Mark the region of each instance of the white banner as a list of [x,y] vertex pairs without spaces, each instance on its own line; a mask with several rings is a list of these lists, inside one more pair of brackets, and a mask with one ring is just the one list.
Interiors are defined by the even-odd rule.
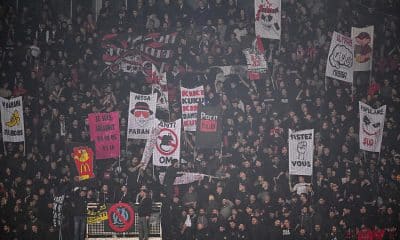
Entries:
[[326,71],[326,76],[337,79],[343,81],[351,83],[353,82],[353,68],[354,70],[353,61],[353,55],[354,49],[353,40],[349,37],[343,35],[336,32],[333,32],[332,39],[328,56],[327,60]]
[[[200,173],[184,172],[178,172],[178,176],[175,178],[174,185],[179,185],[192,183],[196,181],[203,180],[203,179],[205,175]],[[159,175],[160,183],[163,184],[165,176],[165,173],[161,171]],[[180,175],[182,176],[179,176]]]
[[372,152],[380,152],[382,140],[384,125],[386,110],[386,105],[383,106],[377,109],[375,109],[366,104],[359,102],[360,121],[359,136],[360,145],[360,149]]
[[289,129],[289,134],[288,138],[289,146],[289,175],[306,175],[311,176],[313,171],[313,162],[314,140],[314,129],[311,129],[294,132]]
[[170,166],[173,159],[177,159],[179,162],[180,156],[180,147],[181,125],[181,119],[179,119],[174,122],[164,122],[159,120],[155,120],[159,123],[157,125],[159,129],[159,133],[156,139],[155,147],[153,153],[153,165],[158,166]]
[[141,166],[145,169],[146,169],[151,157],[153,154],[154,147],[155,147],[157,142],[157,138],[160,132],[160,130],[157,125],[156,127],[155,127],[151,130],[151,134],[149,138],[147,139],[144,151],[143,152],[141,162],[143,166]]
[[4,98],[0,98],[0,106],[1,114],[2,130],[3,142],[25,142],[24,128],[23,107],[22,97],[12,98],[12,99],[8,100]]
[[156,113],[156,102],[157,94],[145,95],[135,93],[131,92],[130,95],[129,111],[128,116],[128,124],[127,139],[145,139],[149,138],[152,129],[154,125],[154,121]]
[[165,72],[160,75],[162,76],[159,82],[159,84],[152,84],[152,92],[157,94],[157,101],[156,105],[157,109],[163,110],[165,111],[169,111],[168,92],[167,79],[166,72]]
[[255,28],[256,36],[261,38],[276,39],[281,39],[281,0],[255,0],[254,4],[255,10]]
[[265,59],[264,54],[256,53],[247,49],[245,50],[243,50],[243,54],[245,55],[247,63],[247,67],[248,71],[259,72],[265,72],[267,69],[267,63]]
[[374,35],[374,26],[367,26],[369,27],[360,28],[352,27],[351,32],[351,36],[354,42],[354,71],[370,71],[372,68],[373,49]]
[[196,131],[197,114],[198,110],[198,104],[204,102],[204,86],[200,86],[192,89],[181,87],[181,95],[182,115],[184,131]]

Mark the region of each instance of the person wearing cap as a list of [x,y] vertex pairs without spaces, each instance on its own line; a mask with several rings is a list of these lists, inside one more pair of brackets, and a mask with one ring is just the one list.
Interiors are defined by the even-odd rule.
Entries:
[[148,240],[149,236],[149,229],[150,231],[149,224],[150,217],[152,210],[152,201],[150,197],[149,198],[149,193],[147,189],[142,189],[140,193],[141,197],[141,199],[138,208],[138,224],[139,240]]

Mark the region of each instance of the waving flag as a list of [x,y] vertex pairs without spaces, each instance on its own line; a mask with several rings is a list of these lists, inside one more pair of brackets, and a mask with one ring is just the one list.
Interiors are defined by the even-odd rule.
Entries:
[[375,109],[366,104],[359,102],[360,121],[359,134],[360,149],[373,152],[380,152],[382,141],[384,125],[386,110],[386,105],[383,106],[377,109]]
[[256,36],[261,38],[276,39],[281,39],[281,0],[255,0],[254,4],[255,10],[255,26]]
[[25,141],[24,128],[23,108],[22,97],[12,98],[12,99],[8,100],[4,98],[0,98],[0,106],[1,114],[2,130],[3,142],[21,142]]

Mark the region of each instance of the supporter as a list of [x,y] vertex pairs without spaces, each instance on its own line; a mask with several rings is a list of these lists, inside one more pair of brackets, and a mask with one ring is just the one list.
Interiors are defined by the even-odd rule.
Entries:
[[[250,47],[255,37],[253,1],[217,0],[175,0],[128,1],[128,7],[117,1],[106,0],[97,15],[84,2],[73,4],[72,15],[57,1],[19,1],[19,7],[12,1],[0,2],[0,96],[6,98],[22,96],[24,105],[25,143],[6,143],[0,150],[0,239],[53,239],[58,235],[59,225],[53,227],[52,210],[54,198],[61,194],[65,194],[62,231],[65,239],[82,239],[85,226],[85,202],[113,203],[118,202],[141,202],[143,190],[147,189],[154,199],[163,203],[161,218],[165,239],[239,239],[259,239],[262,234],[267,239],[376,239],[397,239],[399,235],[399,197],[400,153],[396,144],[399,139],[399,93],[398,5],[397,1],[300,1],[282,0],[282,40],[262,39],[269,68],[260,80],[250,81],[245,74],[237,73],[227,76],[213,68],[218,65],[245,65],[242,49]],[[146,94],[152,91],[143,74],[114,71],[117,64],[106,65],[103,60],[103,37],[111,32],[119,37],[129,35],[127,46],[134,46],[136,37],[151,33],[167,34],[177,30],[176,45],[170,46],[174,54],[166,63],[170,108],[164,119],[175,120],[181,117],[181,107],[178,96],[180,83],[186,86],[205,85],[207,104],[220,105],[223,110],[223,147],[217,151],[193,149],[195,139],[189,133],[182,144],[181,155],[187,164],[175,160],[169,168],[156,168],[153,175],[151,163],[146,170],[140,162],[144,141],[125,140],[129,91]],[[112,160],[95,161],[95,180],[78,181],[73,160],[65,148],[68,143],[89,140],[87,113],[120,111],[121,135],[121,170],[117,171]],[[372,72],[354,72],[354,85],[329,79],[324,86],[325,68],[332,32],[337,31],[349,35],[350,26],[375,25]],[[287,128],[295,130],[313,128],[316,133],[313,177],[288,176]],[[382,147],[380,154],[360,151],[358,145],[357,100],[375,107],[387,105]],[[202,172],[216,177],[188,185],[173,185],[179,171]],[[125,45],[114,41],[115,48],[108,49],[115,54],[123,49]],[[158,173],[166,171],[163,186],[158,182]]]

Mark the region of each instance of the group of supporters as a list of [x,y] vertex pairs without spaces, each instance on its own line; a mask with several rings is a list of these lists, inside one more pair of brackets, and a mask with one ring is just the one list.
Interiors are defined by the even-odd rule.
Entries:
[[[400,239],[400,174],[399,121],[400,59],[398,1],[308,0],[302,1],[282,0],[282,32],[280,40],[263,39],[264,53],[269,69],[253,82],[241,74],[226,75],[222,82],[216,66],[247,65],[242,49],[254,48],[254,2],[247,0],[151,0],[105,1],[97,16],[83,1],[75,1],[70,15],[62,6],[65,1],[37,1],[0,1],[0,98],[23,97],[25,143],[2,142],[4,147],[0,149],[0,239],[59,239],[59,227],[64,239],[84,239],[87,203],[141,203],[143,195],[148,195],[153,202],[162,202],[161,216],[163,239],[250,239],[313,239],[339,240],[344,239]],[[130,39],[153,33],[177,33],[172,57],[167,60],[169,110],[157,113],[157,117],[166,121],[181,119],[180,86],[189,88],[204,85],[206,105],[221,106],[223,119],[222,147],[215,149],[197,149],[193,132],[182,132],[181,159],[167,168],[148,166],[143,168],[141,162],[145,141],[126,139],[127,118],[130,92],[150,94],[152,89],[144,73],[114,71],[104,64],[103,37],[108,34],[128,35]],[[120,111],[121,159],[95,160],[95,178],[81,181],[76,176],[75,163],[64,147],[70,142],[88,142],[90,138],[87,117],[89,113]],[[372,72],[355,72],[353,84],[325,78],[325,68],[332,32],[336,31],[349,36],[351,27],[375,25],[375,36]],[[358,100],[374,107],[387,106],[381,153],[359,151],[358,123]],[[315,129],[313,176],[293,176],[288,174],[288,130]],[[193,172],[209,175],[202,180],[191,184],[172,185],[179,172]],[[54,213],[55,197],[64,196],[61,225]],[[164,184],[160,183],[158,175],[166,170]],[[147,230],[147,213],[143,225]]]

